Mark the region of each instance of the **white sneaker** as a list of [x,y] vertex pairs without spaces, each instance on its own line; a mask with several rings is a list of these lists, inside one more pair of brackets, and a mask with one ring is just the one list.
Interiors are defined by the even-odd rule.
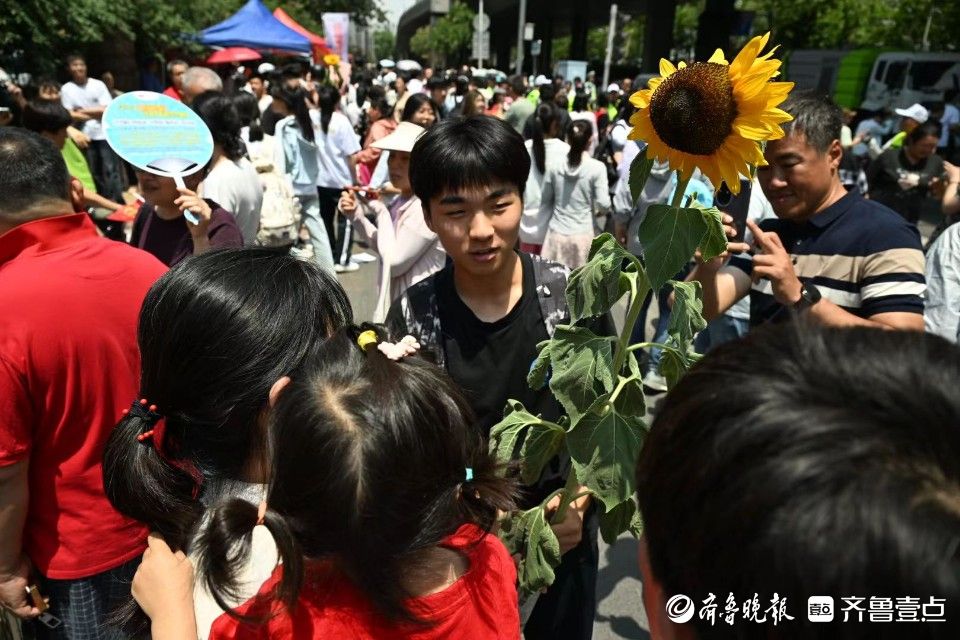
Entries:
[[351,258],[351,261],[361,264],[368,263],[377,262],[377,257],[369,253],[363,252],[359,253],[354,253]]
[[357,263],[352,261],[345,265],[335,264],[334,269],[336,273],[345,273],[354,272],[360,269],[360,265]]
[[642,381],[643,386],[650,389],[652,391],[659,393],[664,393],[669,389],[665,377],[653,371],[649,371],[644,377]]

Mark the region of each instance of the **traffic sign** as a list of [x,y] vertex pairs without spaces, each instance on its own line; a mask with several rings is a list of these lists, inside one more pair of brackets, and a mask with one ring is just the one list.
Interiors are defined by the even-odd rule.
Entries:
[[490,58],[490,32],[479,33],[474,31],[472,41],[472,49],[471,58],[480,60]]
[[531,41],[530,50],[531,55],[536,56],[540,55],[542,46],[542,40],[539,39]]
[[479,13],[474,16],[473,21],[473,27],[474,31],[485,32],[489,31],[490,24],[490,20],[489,15],[483,13]]

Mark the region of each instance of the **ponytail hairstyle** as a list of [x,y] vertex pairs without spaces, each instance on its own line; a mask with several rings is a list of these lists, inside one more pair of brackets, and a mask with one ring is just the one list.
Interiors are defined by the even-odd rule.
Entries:
[[551,137],[555,127],[560,119],[560,109],[551,101],[540,102],[533,115],[532,124],[532,146],[535,166],[541,174],[545,173],[546,166],[545,145],[544,141],[546,137]]
[[591,123],[586,120],[575,120],[570,125],[567,132],[567,142],[570,147],[568,155],[568,164],[572,167],[577,167],[581,164],[582,156],[589,144],[593,134]]
[[260,113],[258,100],[253,94],[245,91],[241,91],[232,97],[236,109],[242,126],[249,126],[249,138],[250,142],[263,141],[264,132],[260,120]]
[[[261,419],[273,383],[299,366],[311,348],[351,320],[350,303],[336,279],[318,266],[262,247],[208,252],[185,261],[162,276],[147,293],[139,318],[138,341],[141,358],[140,395],[150,403],[127,413],[112,431],[105,448],[103,468],[105,495],[120,513],[144,523],[162,535],[173,550],[185,550],[203,511],[202,502],[208,503],[266,457]],[[121,622],[145,621],[132,599],[128,608],[117,615]]]
[[340,100],[340,93],[333,85],[323,84],[318,89],[318,101],[321,114],[321,128],[326,135],[333,114]]
[[211,133],[215,144],[219,145],[224,155],[232,161],[237,162],[245,153],[245,146],[240,135],[242,124],[236,107],[232,99],[217,92],[210,91],[202,94],[195,99],[192,106],[207,126]]
[[[403,580],[422,565],[422,553],[435,547],[465,523],[472,523],[489,533],[500,510],[513,510],[517,486],[491,453],[461,392],[443,370],[415,356],[392,362],[373,345],[359,346],[358,337],[370,330],[382,341],[387,336],[371,325],[341,328],[311,355],[282,392],[271,412],[270,436],[271,472],[264,523],[274,535],[284,571],[273,595],[290,608],[295,602],[307,566],[334,568],[351,581],[387,620],[421,622],[403,603],[413,595],[405,589]],[[199,540],[198,578],[220,603],[237,590],[237,567],[245,561],[257,509],[235,499],[214,511],[212,523]]]
[[315,135],[307,101],[307,92],[300,86],[291,87],[283,83],[277,83],[271,87],[270,95],[274,100],[278,100],[286,105],[298,124],[301,136],[311,142],[315,142]]

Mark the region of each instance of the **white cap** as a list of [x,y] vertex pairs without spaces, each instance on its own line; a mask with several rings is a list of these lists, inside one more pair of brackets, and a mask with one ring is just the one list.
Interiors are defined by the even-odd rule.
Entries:
[[610,83],[607,88],[607,93],[619,93],[622,91],[621,90],[620,86],[616,83]]
[[551,81],[541,74],[536,77],[534,81],[534,86],[539,86],[551,84]]
[[258,73],[262,74],[271,72],[275,70],[275,66],[268,62],[266,62],[259,65],[257,69]]
[[379,61],[379,65],[384,68],[392,68],[395,66],[395,62],[393,60],[389,59],[383,59]]
[[397,74],[391,71],[386,74],[382,77],[382,82],[385,84],[389,84],[397,80]]
[[399,124],[392,133],[374,142],[369,145],[375,148],[391,151],[411,152],[417,139],[425,132],[425,129],[413,123],[404,121]]
[[915,103],[909,107],[902,109],[895,109],[895,111],[899,116],[910,118],[921,124],[925,123],[929,117],[929,111],[919,103]]

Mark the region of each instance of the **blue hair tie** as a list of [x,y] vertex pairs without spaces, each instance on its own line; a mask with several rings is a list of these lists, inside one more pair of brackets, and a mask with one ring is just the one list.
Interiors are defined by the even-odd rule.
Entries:
[[468,481],[466,482],[472,481],[474,476],[473,469],[469,467],[468,467],[466,468],[465,469],[465,481]]

